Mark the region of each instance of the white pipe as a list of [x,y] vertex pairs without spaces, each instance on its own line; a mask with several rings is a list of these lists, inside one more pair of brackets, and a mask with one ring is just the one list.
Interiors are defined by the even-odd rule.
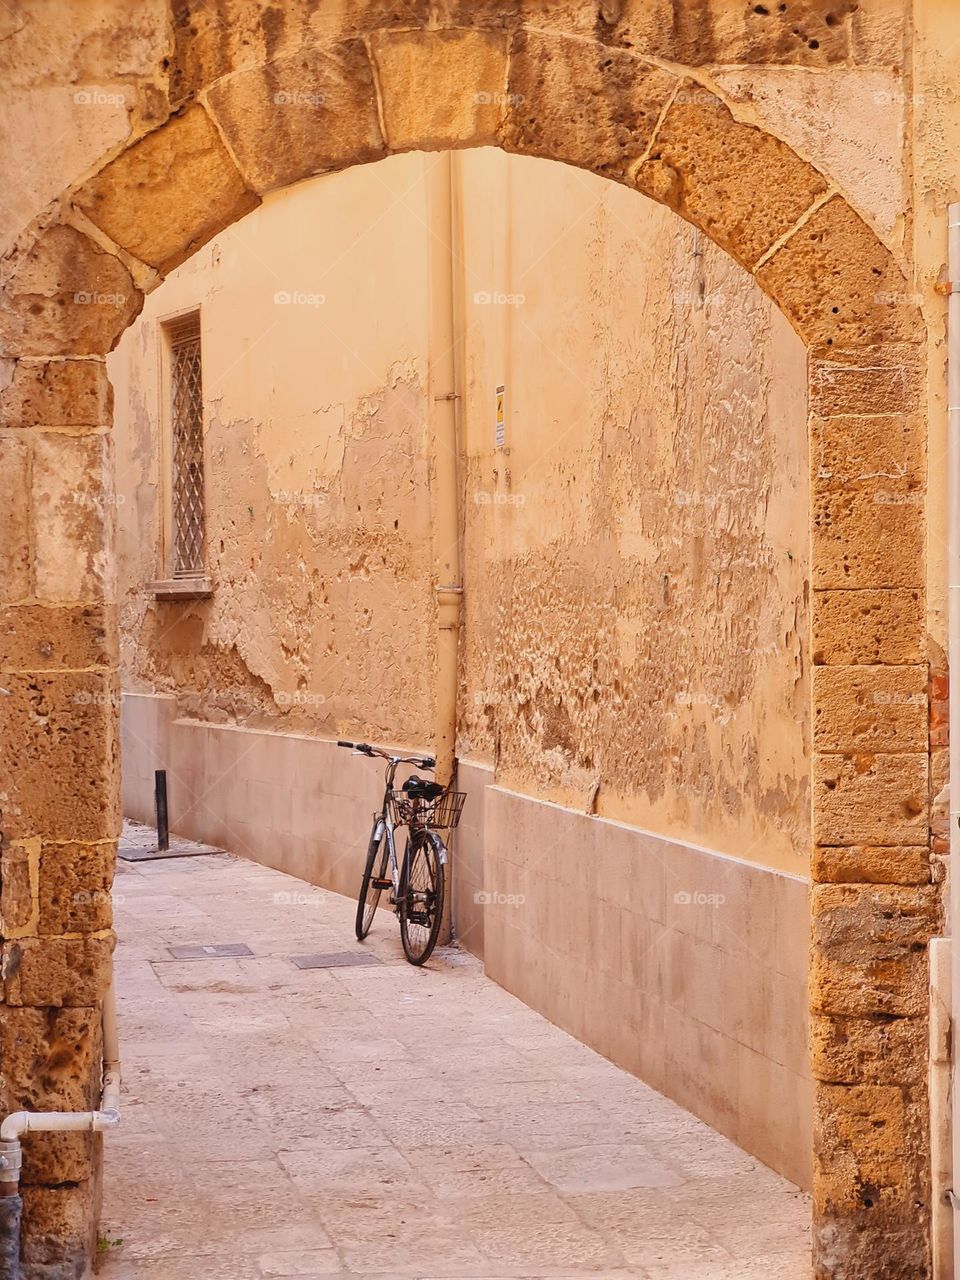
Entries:
[[[948,574],[949,763],[950,932],[952,940],[952,1002],[960,998],[960,905],[960,851],[960,202],[948,206],[948,270],[950,289],[948,300],[947,325],[948,436],[947,444],[948,508],[947,560]],[[954,1076],[952,1098],[953,1193],[955,1198],[960,1188],[960,1090],[954,1049]],[[954,1275],[960,1275],[960,1231],[954,1231]],[[957,1008],[954,1002],[953,1023],[957,1026]]]
[[104,997],[102,1008],[103,1046],[103,1070],[101,1104],[99,1110],[80,1112],[34,1112],[22,1111],[9,1114],[0,1125],[0,1142],[18,1142],[23,1135],[32,1132],[101,1131],[115,1127],[120,1121],[120,1095],[121,1077],[114,988],[112,982]]

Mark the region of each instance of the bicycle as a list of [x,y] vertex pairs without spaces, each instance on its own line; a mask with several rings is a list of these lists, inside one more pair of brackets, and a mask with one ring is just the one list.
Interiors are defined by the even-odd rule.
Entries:
[[[339,740],[337,746],[387,762],[383,800],[380,810],[375,813],[358,901],[355,928],[358,941],[364,941],[370,930],[383,890],[392,892],[389,900],[399,918],[402,945],[408,962],[422,966],[433,952],[441,927],[445,894],[445,869],[448,859],[447,848],[439,832],[457,827],[467,795],[413,774],[399,789],[393,787],[396,770],[402,763],[432,771],[436,768],[436,758],[425,756],[396,756],[368,744]],[[403,826],[409,828],[401,862],[397,859],[395,831]]]

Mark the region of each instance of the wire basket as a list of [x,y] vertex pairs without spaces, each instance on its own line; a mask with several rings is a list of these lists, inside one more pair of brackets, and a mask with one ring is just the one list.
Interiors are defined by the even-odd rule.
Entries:
[[403,790],[392,790],[389,799],[391,817],[395,826],[415,824],[435,829],[450,830],[456,828],[459,823],[466,798],[466,793],[447,790],[434,801],[412,798]]

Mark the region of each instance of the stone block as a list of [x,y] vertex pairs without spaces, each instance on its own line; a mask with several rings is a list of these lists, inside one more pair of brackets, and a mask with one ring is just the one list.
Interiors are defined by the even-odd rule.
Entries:
[[490,32],[457,30],[382,32],[372,37],[371,46],[381,94],[383,119],[389,147],[394,151],[415,149],[432,150],[469,145],[495,145],[499,123],[506,101],[506,36]]
[[847,589],[920,587],[924,580],[925,525],[922,492],[892,494],[889,489],[855,490],[817,492],[814,480],[812,544],[812,576],[815,589]]
[[850,350],[822,347],[811,350],[808,359],[811,415],[823,418],[839,415],[916,415],[924,410],[926,396],[924,351],[910,344],[888,343],[880,347]]
[[721,100],[694,82],[686,81],[680,88],[655,135],[648,157],[631,175],[639,191],[664,204],[700,228],[744,266],[751,270],[768,249],[789,230],[827,188],[826,179],[780,140],[752,126],[737,122]]
[[100,1206],[99,1179],[88,1178],[78,1184],[51,1187],[23,1186],[22,1270],[23,1280],[73,1280],[86,1274],[89,1261],[96,1256],[97,1222]]
[[0,672],[38,672],[85,668],[113,668],[118,662],[116,606],[100,603],[88,605],[48,606],[26,604],[0,607]]
[[78,672],[61,674],[7,674],[2,682],[8,694],[0,698],[0,741],[14,746],[0,755],[0,827],[8,841],[38,836],[53,841],[100,841],[118,836],[119,769],[117,727],[119,697],[116,678],[105,674]]
[[[79,190],[75,202],[114,242],[144,262],[165,274],[223,229],[258,205],[260,199],[248,189],[208,115],[199,105],[190,106],[125,151]],[[170,173],[177,173],[177,182],[171,182]]]
[[813,664],[846,665],[857,664],[907,664],[923,662],[926,653],[925,599],[920,588],[906,589],[877,588],[852,590],[814,590],[812,597]]
[[[3,1064],[2,1089],[0,1093],[4,1114],[18,1110],[88,1110],[99,1106],[101,1071],[100,1009],[92,1007],[51,1009],[7,1008],[0,1029],[0,1052]],[[92,1171],[93,1134],[35,1134],[25,1138],[22,1183],[54,1185],[88,1179]]]
[[827,752],[865,751],[923,751],[927,745],[927,670],[925,666],[817,666],[813,667],[813,738],[815,750]]
[[873,232],[843,199],[837,195],[816,212],[757,272],[758,283],[779,304],[807,345],[821,344],[843,348],[870,347],[897,341],[920,342],[924,331],[916,296],[895,259]]
[[98,355],[111,351],[128,325],[138,315],[144,300],[123,263],[72,226],[56,225],[45,231],[15,264],[0,297],[0,353],[12,356]]
[[821,845],[922,845],[928,838],[928,766],[926,753],[907,754],[832,754],[814,756],[813,789],[814,841]]
[[19,360],[13,364],[10,379],[0,392],[0,427],[67,427],[72,429],[106,427],[112,423],[113,396],[104,361],[92,359],[69,359],[58,361]]
[[501,143],[507,151],[552,157],[620,180],[643,154],[652,135],[660,113],[677,81],[672,74],[644,63],[629,54],[608,50],[600,51],[589,42],[531,31],[520,31],[511,44],[508,90],[508,111],[501,129]]
[[18,600],[31,595],[31,564],[30,545],[33,522],[30,481],[31,459],[31,441],[6,433],[0,433],[0,488],[5,496],[0,506],[0,601]]
[[813,944],[810,983],[811,1007],[818,1012],[862,1016],[918,1017],[925,1014],[928,999],[926,945],[940,923],[939,894],[935,888],[880,885],[818,885],[813,888]]
[[855,846],[816,847],[813,852],[811,874],[813,882],[859,884],[925,884],[931,881],[930,851],[927,846]]
[[811,1064],[815,1079],[834,1083],[899,1084],[908,1085],[921,1078],[926,1069],[927,1049],[927,1023],[921,1018],[856,1017],[813,1013],[810,1023]]
[[388,151],[380,130],[372,68],[363,42],[358,40],[327,49],[305,50],[238,73],[209,89],[209,106],[251,186],[259,192],[283,186],[306,177],[377,159]]
[[114,593],[113,556],[115,505],[113,501],[112,440],[106,435],[73,436],[57,432],[34,432],[33,437],[33,457],[31,488],[34,528],[34,594],[41,600],[58,602],[110,600]]
[[813,472],[820,492],[866,487],[893,500],[896,496],[921,489],[926,483],[925,424],[917,415],[886,415],[850,416],[825,418],[812,417],[810,421]]
[[52,935],[103,931],[112,925],[112,909],[111,888],[115,871],[116,851],[113,842],[99,844],[42,844],[38,872],[38,893],[39,907],[38,932],[42,935]]
[[85,1007],[99,1004],[112,979],[113,934],[102,937],[66,938],[27,938],[4,943],[2,957],[3,979],[6,1002],[15,1006]]
[[907,1170],[907,1126],[903,1091],[895,1085],[824,1085],[816,1091],[814,1124],[817,1173],[815,1184],[815,1208],[821,1212],[836,1212],[843,1215],[865,1210],[876,1210],[878,1218],[887,1211],[900,1209],[909,1193]]

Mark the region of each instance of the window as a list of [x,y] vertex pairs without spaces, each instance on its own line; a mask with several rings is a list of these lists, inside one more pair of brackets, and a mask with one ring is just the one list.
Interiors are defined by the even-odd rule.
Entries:
[[166,331],[168,340],[171,480],[170,569],[174,579],[200,577],[205,570],[204,549],[205,540],[202,369],[199,312],[168,324]]

